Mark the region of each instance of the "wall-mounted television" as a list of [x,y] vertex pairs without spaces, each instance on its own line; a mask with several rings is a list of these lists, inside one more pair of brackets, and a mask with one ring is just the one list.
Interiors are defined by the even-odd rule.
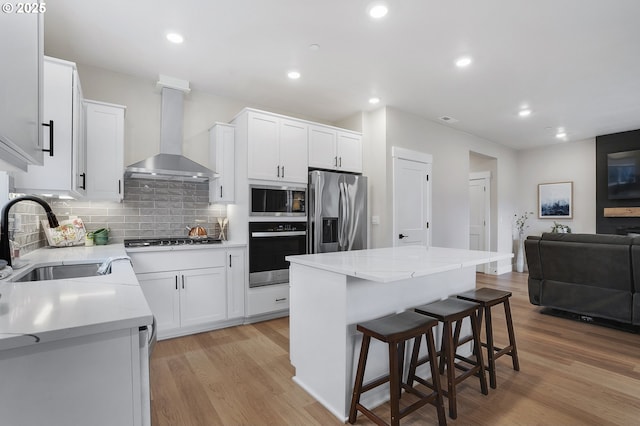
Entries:
[[611,153],[607,154],[608,190],[608,199],[640,199],[640,150],[635,150],[631,151],[627,151]]

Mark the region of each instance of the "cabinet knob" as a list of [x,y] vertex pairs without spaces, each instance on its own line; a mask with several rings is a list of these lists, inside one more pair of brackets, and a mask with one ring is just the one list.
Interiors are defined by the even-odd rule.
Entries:
[[399,234],[398,238],[401,239],[409,237],[403,234]]

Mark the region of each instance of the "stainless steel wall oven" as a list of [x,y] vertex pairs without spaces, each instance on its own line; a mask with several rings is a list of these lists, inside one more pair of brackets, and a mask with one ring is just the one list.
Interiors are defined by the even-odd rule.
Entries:
[[306,232],[307,226],[306,222],[249,222],[249,288],[289,282],[289,262],[285,261],[285,256],[306,254]]

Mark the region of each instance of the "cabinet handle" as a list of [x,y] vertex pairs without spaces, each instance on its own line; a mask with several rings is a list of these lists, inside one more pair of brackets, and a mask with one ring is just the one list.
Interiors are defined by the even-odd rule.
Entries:
[[178,290],[178,276],[175,276],[175,289]]
[[281,298],[276,298],[275,301],[278,302],[285,301],[288,299],[285,297]]
[[285,176],[285,169],[283,165],[282,167],[282,178],[286,177]]
[[223,188],[221,184],[220,189],[220,198],[224,197],[223,196]]
[[337,167],[338,165],[338,160],[337,158],[339,157],[335,156],[334,159],[334,166]]
[[277,169],[277,176],[279,179],[280,175],[280,167],[278,164]]
[[54,121],[50,119],[49,123],[42,123],[42,127],[43,126],[49,127],[49,133],[50,145],[49,149],[42,149],[43,152],[49,152],[49,156],[52,157],[54,156]]
[[339,158],[339,167],[342,167],[341,160],[341,155]]
[[119,194],[123,193],[121,191],[121,181],[119,178],[118,183],[118,194]]
[[82,189],[86,190],[86,173],[83,173],[79,175],[83,178],[82,179],[83,183],[81,187]]
[[183,274],[181,277],[182,285],[182,289],[186,288],[185,287],[185,278]]
[[229,255],[229,267],[232,267],[232,257],[233,256]]

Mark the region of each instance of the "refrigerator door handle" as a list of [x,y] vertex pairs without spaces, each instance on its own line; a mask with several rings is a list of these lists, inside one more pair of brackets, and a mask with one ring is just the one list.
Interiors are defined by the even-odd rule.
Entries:
[[347,238],[348,214],[348,195],[346,192],[346,185],[344,181],[339,181],[338,185],[339,187],[339,215],[340,213],[339,222],[339,234],[338,236],[339,250],[345,250],[347,245],[346,236]]

